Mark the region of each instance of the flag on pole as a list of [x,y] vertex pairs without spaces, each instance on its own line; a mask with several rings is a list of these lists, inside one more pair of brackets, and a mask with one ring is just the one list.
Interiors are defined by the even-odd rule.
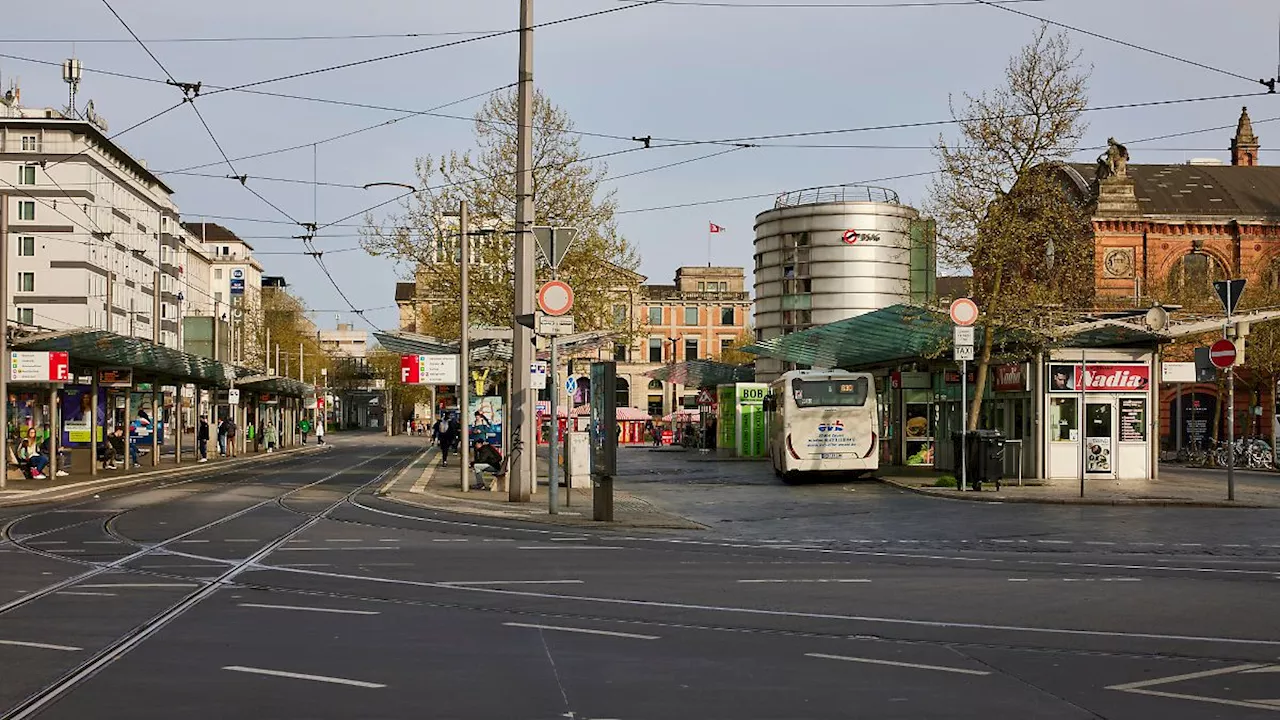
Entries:
[[709,223],[709,233],[720,233],[725,231],[725,228],[714,223]]

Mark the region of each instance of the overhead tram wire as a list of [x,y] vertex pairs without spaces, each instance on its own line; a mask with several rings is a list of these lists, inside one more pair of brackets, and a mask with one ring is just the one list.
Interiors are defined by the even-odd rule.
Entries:
[[[667,0],[664,5],[746,9],[900,9],[919,7],[955,6],[981,4],[978,0],[922,0],[918,2],[877,2],[855,3],[849,2],[827,3],[786,3],[776,2],[760,3],[730,2],[710,0]],[[1046,0],[994,0],[1000,4],[1042,2]],[[621,2],[627,2],[632,0],[617,0]]]
[[[440,44],[343,63],[251,82],[213,91],[210,95],[231,91],[242,90],[263,85],[346,69],[418,54],[429,51],[443,49],[519,33],[524,29],[518,27],[506,30]],[[535,30],[606,15],[656,4],[666,0],[639,0],[634,3],[533,24],[528,29]]]
[[[325,144],[396,123],[417,116],[436,116],[454,118],[462,116],[438,115],[435,111],[483,97],[514,87],[517,83],[509,83],[497,88],[439,105],[424,111],[403,110],[403,116],[310,142],[233,158],[235,162],[275,155]],[[184,171],[197,170],[222,164],[219,161],[181,168],[157,172],[158,175],[169,174],[179,174]]]
[[[160,38],[149,38],[145,41],[153,44],[184,43],[282,42],[323,41],[341,41],[387,39],[407,39],[491,34],[496,30],[473,30],[412,33],[379,33],[332,35],[262,36],[188,37]],[[0,44],[110,44],[132,42],[134,41],[115,38],[93,38],[69,39],[47,38],[8,38],[0,40]]]
[[974,2],[1060,28],[1170,60],[1248,82],[1261,84],[1268,88],[1269,93],[1276,93],[1276,85],[1280,78],[1264,79],[1251,78],[1234,72],[1123,40],[1012,8],[993,0],[973,0]]

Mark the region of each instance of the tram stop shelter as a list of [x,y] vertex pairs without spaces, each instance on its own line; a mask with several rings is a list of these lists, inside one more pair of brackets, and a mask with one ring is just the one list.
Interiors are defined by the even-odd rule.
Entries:
[[[990,376],[985,385],[980,427],[1001,431],[1006,438],[1005,477],[1051,479],[1153,479],[1158,474],[1160,347],[1173,339],[1221,329],[1223,317],[1190,318],[1153,330],[1142,321],[1149,308],[1065,315],[1060,325],[1043,329],[996,327]],[[976,363],[968,363],[967,397],[961,398],[960,365],[953,360],[952,325],[945,310],[907,305],[896,305],[851,318],[755,343],[745,350],[798,366],[866,371],[874,374],[880,410],[881,464],[927,466],[948,470],[954,466],[953,432],[959,432],[974,392]],[[1237,317],[1237,321],[1254,322],[1280,317],[1280,311],[1264,310]],[[978,327],[974,344],[981,348],[985,331]]]
[[[26,427],[50,428],[51,474],[56,470],[59,457],[70,460],[74,474],[98,475],[99,449],[112,433],[120,432],[138,452],[138,459],[155,468],[171,454],[174,465],[198,459],[195,431],[201,418],[209,420],[212,435],[220,417],[234,418],[239,431],[227,451],[230,456],[260,450],[259,443],[248,439],[247,427],[271,421],[279,430],[278,446],[289,447],[299,442],[297,427],[304,408],[304,400],[315,393],[310,385],[288,378],[264,375],[256,370],[105,331],[81,329],[34,334],[12,340],[12,352],[66,352],[70,367],[69,382],[31,385],[11,381],[5,417],[12,431],[26,432]],[[134,460],[128,446],[120,459],[128,471]]]

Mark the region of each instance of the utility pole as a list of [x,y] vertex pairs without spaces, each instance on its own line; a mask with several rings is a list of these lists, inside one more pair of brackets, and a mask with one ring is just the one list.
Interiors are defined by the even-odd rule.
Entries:
[[469,286],[470,242],[469,209],[468,203],[465,199],[460,201],[459,214],[459,232],[460,292],[461,298],[460,315],[459,398],[459,419],[461,438],[458,455],[462,491],[466,493],[470,489],[468,461],[470,438],[469,389]]
[[[514,317],[534,313],[535,262],[532,229],[534,213],[532,158],[533,60],[533,0],[520,0],[517,111],[516,202],[514,248]],[[535,358],[531,330],[512,320],[514,348],[510,381],[512,388],[512,413],[520,455],[511,468],[509,499],[514,502],[529,502],[537,481],[536,466],[536,397],[532,389],[529,368]]]
[[0,408],[3,408],[3,417],[0,417],[0,446],[4,455],[5,472],[0,474],[0,490],[5,487],[7,479],[7,470],[9,439],[7,435],[9,414],[8,405],[8,384],[10,369],[8,342],[8,309],[11,305],[8,292],[8,277],[10,273],[8,233],[9,194],[0,193],[0,265],[4,265],[0,272],[0,302],[4,308],[3,321],[0,325]]
[[161,307],[161,295],[160,291],[161,273],[158,269],[153,273],[153,278],[152,339],[154,345],[161,345],[161,329],[160,325]]

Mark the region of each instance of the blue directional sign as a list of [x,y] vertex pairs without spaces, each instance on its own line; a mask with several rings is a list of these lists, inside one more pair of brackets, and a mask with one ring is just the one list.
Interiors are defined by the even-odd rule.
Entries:
[[572,394],[576,392],[578,385],[577,379],[573,377],[568,377],[565,382],[565,389],[567,393]]

